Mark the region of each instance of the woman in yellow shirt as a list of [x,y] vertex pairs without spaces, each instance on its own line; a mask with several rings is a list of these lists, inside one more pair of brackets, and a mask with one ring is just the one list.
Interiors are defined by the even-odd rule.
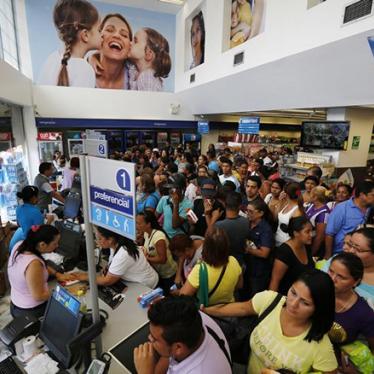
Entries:
[[[208,292],[211,293],[208,300],[209,305],[228,303],[235,301],[234,294],[235,289],[241,288],[243,284],[242,271],[238,262],[233,256],[229,256],[229,241],[227,235],[224,230],[215,227],[207,231],[203,245],[202,256],[202,260],[205,264],[207,269],[208,283]],[[200,270],[201,262],[194,266],[185,283],[179,293],[192,296],[196,294],[200,286]],[[215,288],[213,293],[210,292]],[[223,276],[221,277],[222,272]]]
[[[248,374],[260,374],[263,368],[269,368],[274,370],[287,369],[296,373],[305,374],[314,370],[327,374],[337,374],[337,364],[332,345],[327,335],[334,321],[335,306],[334,285],[330,278],[324,273],[318,270],[311,269],[300,275],[298,279],[294,282],[288,292],[287,298],[283,297],[276,307],[271,312],[252,332],[250,338],[251,353],[249,359]],[[261,315],[276,297],[277,293],[273,291],[264,291],[257,294],[249,301],[205,308],[203,311],[213,316],[221,317]]]

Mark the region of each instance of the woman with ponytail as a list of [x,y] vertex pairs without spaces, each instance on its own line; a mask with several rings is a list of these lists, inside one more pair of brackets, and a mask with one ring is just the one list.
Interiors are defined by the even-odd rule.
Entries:
[[96,79],[94,70],[84,58],[88,51],[99,49],[101,42],[101,38],[99,30],[100,24],[99,14],[96,8],[86,0],[58,0],[55,6],[53,16],[55,26],[58,32],[59,37],[65,44],[64,52],[56,51],[49,56],[43,67],[38,84],[64,86],[89,87],[94,88]]
[[287,226],[291,218],[300,216],[304,215],[303,200],[299,183],[294,182],[290,182],[285,186],[284,190],[280,195],[280,200],[286,201],[284,207],[278,214],[278,227],[275,236],[275,243],[276,247],[278,247],[285,242],[291,238],[288,233],[281,229],[281,225]]
[[17,197],[23,201],[23,204],[19,205],[16,210],[16,217],[19,227],[14,234],[10,242],[9,247],[9,252],[11,252],[16,243],[25,239],[28,232],[33,225],[40,225],[44,223],[44,218],[41,212],[36,206],[38,199],[39,188],[30,185],[24,187],[22,191],[17,193]]
[[269,289],[286,295],[293,282],[308,268],[314,268],[314,263],[310,247],[312,240],[312,226],[308,219],[304,216],[298,216],[290,219],[288,226],[283,224],[281,228],[287,232],[290,238],[289,240],[284,243],[279,247],[275,249],[274,254],[275,259],[274,261]]
[[170,72],[171,68],[171,59],[169,53],[169,45],[167,40],[159,33],[155,30],[150,28],[143,28],[136,32],[129,55],[130,60],[135,64],[138,72],[136,79],[131,82],[131,90],[148,91],[163,91],[163,78],[166,78]]
[[47,267],[42,256],[45,253],[51,253],[57,248],[60,237],[59,231],[53,226],[49,225],[35,226],[31,227],[26,237],[23,241],[16,244],[8,262],[8,273],[11,290],[11,313],[13,317],[29,314],[39,317],[43,316],[47,301],[50,295],[50,291],[47,283],[49,275],[55,275],[58,281],[64,281],[74,279],[71,275],[65,275]]
[[[97,245],[101,248],[110,248],[110,256],[108,266],[101,275],[96,277],[97,284],[103,286],[108,286],[113,284],[122,279],[127,281],[140,283],[150,288],[155,288],[158,283],[158,276],[156,272],[148,262],[143,252],[139,250],[135,243],[131,240],[116,233],[101,227],[96,227],[95,233]],[[75,273],[74,276],[81,281],[88,281],[88,273]]]

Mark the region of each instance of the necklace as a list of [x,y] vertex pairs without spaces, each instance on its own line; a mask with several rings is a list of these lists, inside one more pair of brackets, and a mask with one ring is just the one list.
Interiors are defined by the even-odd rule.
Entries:
[[336,313],[340,313],[347,310],[352,306],[353,302],[353,300],[356,296],[355,292],[352,292],[352,294],[349,298],[345,304],[344,304],[339,308],[335,308]]

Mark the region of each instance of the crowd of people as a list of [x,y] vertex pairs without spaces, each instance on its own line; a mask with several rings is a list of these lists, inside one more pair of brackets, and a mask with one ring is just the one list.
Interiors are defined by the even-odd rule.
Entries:
[[[289,182],[280,176],[278,164],[279,154],[262,150],[250,157],[232,153],[229,147],[218,153],[211,143],[205,156],[189,145],[173,149],[169,144],[161,150],[148,148],[144,145],[122,153],[115,153],[111,158],[136,163],[137,243],[100,227],[95,228],[97,243],[100,248],[110,248],[109,264],[104,274],[97,277],[98,285],[111,285],[119,279],[141,283],[151,288],[161,287],[167,297],[148,311],[151,324],[150,342],[135,349],[135,363],[140,374],[157,372],[163,366],[171,372],[209,372],[218,366],[217,372],[228,373],[231,369],[224,357],[231,347],[227,336],[228,348],[218,344],[222,360],[217,358],[217,351],[211,347],[217,337],[211,327],[221,336],[222,332],[207,315],[217,320],[235,317],[238,324],[242,317],[263,314],[271,305],[272,311],[252,330],[249,340],[248,374],[265,373],[266,368],[286,373],[308,373],[312,371],[326,373],[348,373],[364,372],[362,368],[370,362],[350,354],[349,344],[357,344],[363,355],[373,361],[374,345],[374,229],[372,225],[374,200],[374,181],[370,179],[357,181],[353,187],[345,184],[326,186],[322,179],[322,170],[317,166],[310,167],[303,182]],[[44,264],[42,254],[55,249],[60,235],[49,224],[41,225],[43,218],[40,213],[52,197],[62,197],[46,185],[54,165],[42,163],[35,186],[29,186],[18,196],[24,200],[23,210],[36,212],[28,215],[30,222],[19,220],[21,232],[13,246],[8,268],[11,285],[12,314],[17,315],[24,310],[40,313],[49,295],[47,279],[52,270]],[[80,165],[71,161],[63,172],[69,181]],[[56,274],[59,278],[87,280],[85,272],[66,275]],[[195,366],[199,362],[199,370],[186,371],[182,368]],[[190,355],[196,355],[200,361],[192,360]]]

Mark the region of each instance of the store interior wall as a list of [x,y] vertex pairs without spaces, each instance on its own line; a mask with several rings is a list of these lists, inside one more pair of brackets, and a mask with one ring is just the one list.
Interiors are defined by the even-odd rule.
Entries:
[[[193,70],[198,80],[192,87],[189,83],[189,72],[184,71],[184,50],[177,50],[177,72],[176,81],[177,93],[126,92],[126,91],[36,86],[27,77],[32,73],[24,6],[24,0],[15,0],[20,10],[16,16],[24,22],[19,22],[20,55],[22,71],[25,76],[0,60],[0,99],[23,106],[25,135],[31,164],[35,170],[37,163],[36,131],[34,114],[46,117],[147,119],[192,120],[195,114],[293,108],[343,106],[373,103],[374,71],[374,61],[367,46],[366,35],[373,30],[373,17],[342,27],[340,25],[343,3],[339,0],[331,0],[307,11],[305,2],[297,0],[267,1],[265,32],[243,45],[222,53],[222,36],[217,30],[222,30],[224,11],[228,0],[206,0],[207,18],[207,62]],[[177,40],[184,40],[184,19],[203,1],[189,0],[177,16]],[[360,165],[364,163],[366,144],[362,143],[359,150],[346,157],[347,165]],[[367,123],[358,132],[366,137],[371,131],[370,119],[354,111],[353,120]],[[233,54],[243,50],[247,56],[243,64],[234,69],[232,65]],[[219,131],[208,135],[207,143],[219,136]],[[171,105],[181,107],[177,114],[171,114]],[[289,17],[279,17],[280,14],[292,14],[293,22],[289,22]],[[184,43],[177,43],[178,48],[184,48]]]
[[[217,113],[217,107],[223,113],[291,108],[330,107],[356,105],[365,105],[373,103],[374,69],[374,61],[366,38],[374,33],[373,15],[342,26],[342,18],[345,2],[338,0],[330,0],[308,10],[305,1],[296,0],[274,1],[266,1],[265,31],[244,44],[222,53],[222,36],[224,0],[207,0],[206,9],[206,62],[187,72],[183,71],[184,53],[184,21],[202,2],[198,0],[189,0],[177,17],[177,39],[182,42],[177,44],[176,90],[196,114],[210,114]],[[244,51],[244,62],[233,68],[234,54]],[[195,73],[195,83],[190,83],[191,73]]]

